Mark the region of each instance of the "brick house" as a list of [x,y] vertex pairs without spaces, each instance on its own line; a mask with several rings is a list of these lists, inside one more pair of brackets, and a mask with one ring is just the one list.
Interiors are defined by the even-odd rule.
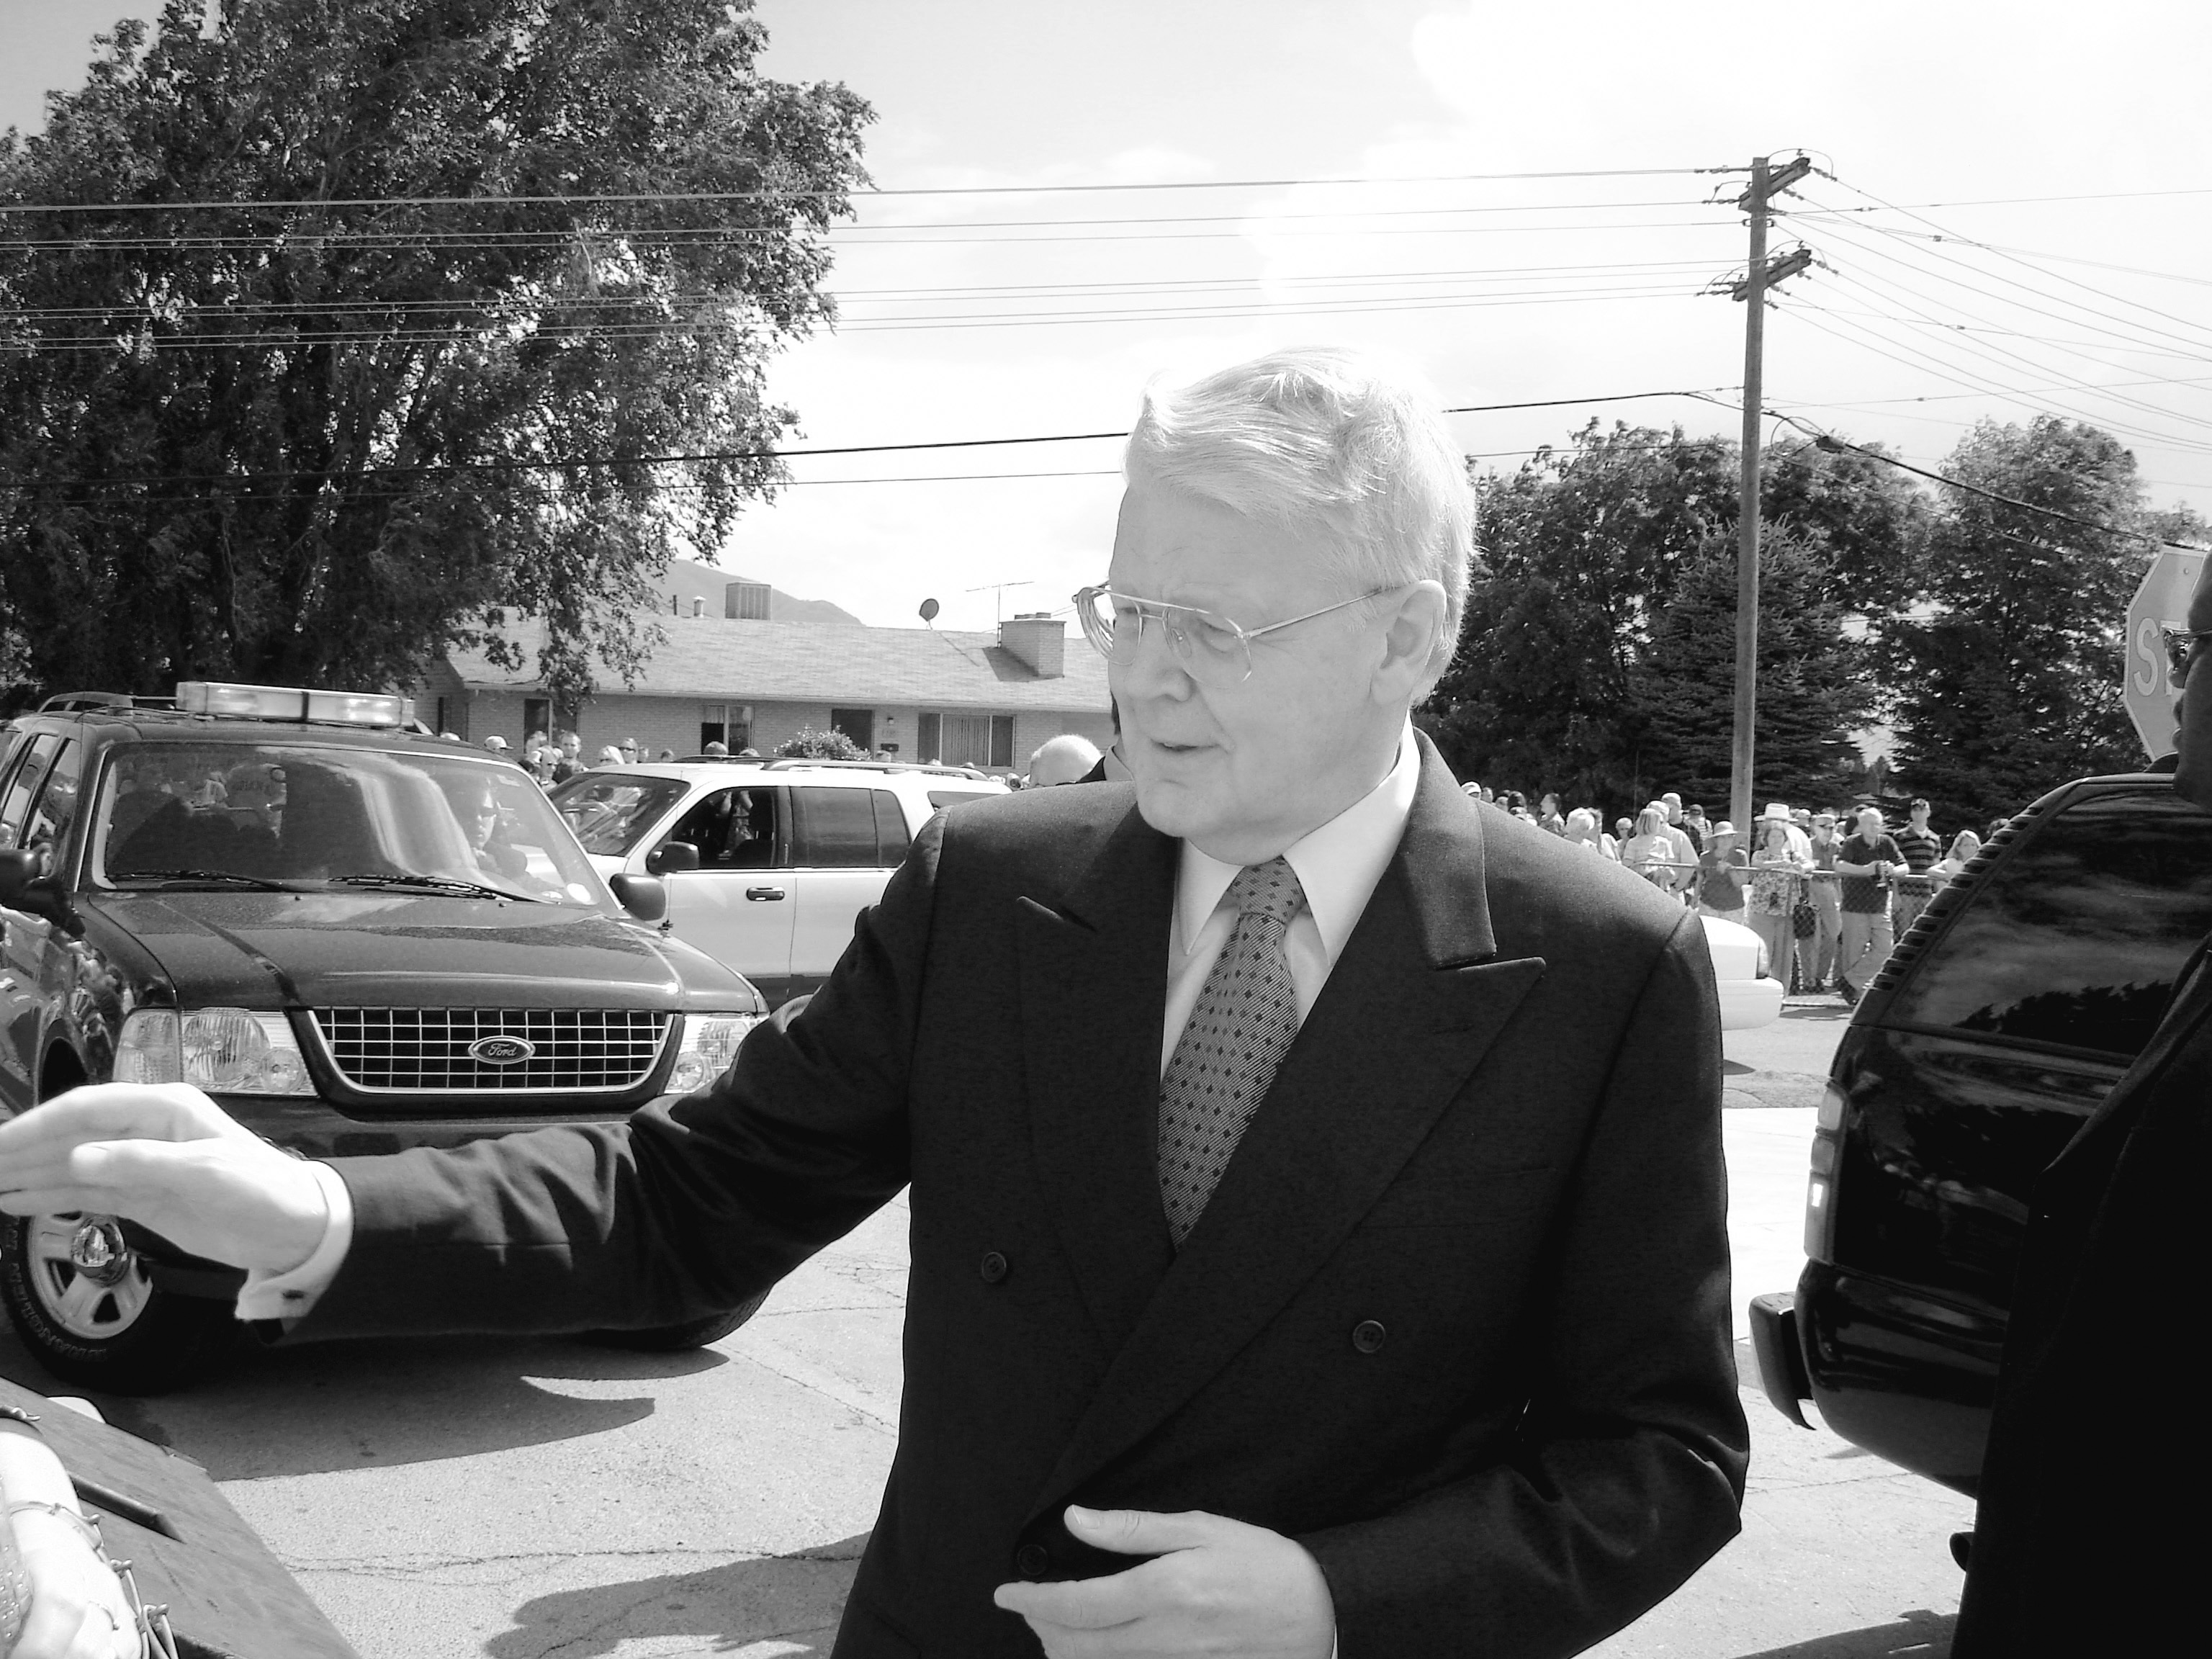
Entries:
[[[1103,748],[1112,738],[1105,661],[1084,641],[1066,639],[1066,620],[1042,613],[1006,617],[994,633],[769,620],[762,585],[730,582],[723,617],[678,613],[657,618],[665,636],[632,688],[610,672],[574,720],[587,758],[628,737],[639,738],[646,754],[696,755],[710,739],[767,752],[802,728],[841,730],[869,751],[890,750],[901,757],[976,765],[1000,773],[1025,770],[1029,756],[1050,736],[1076,732]],[[561,724],[534,672],[536,641],[522,629],[514,634],[531,666],[511,672],[491,665],[480,653],[453,653],[413,690],[424,722],[476,744],[495,732],[519,748],[528,732]]]

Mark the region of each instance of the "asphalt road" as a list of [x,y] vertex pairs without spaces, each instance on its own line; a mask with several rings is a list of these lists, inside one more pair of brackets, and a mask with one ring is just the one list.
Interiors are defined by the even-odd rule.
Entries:
[[[335,1343],[255,1354],[191,1393],[155,1401],[100,1400],[110,1419],[201,1461],[365,1659],[630,1659],[824,1655],[896,1443],[907,1217],[900,1202],[786,1281],[754,1322],[713,1348],[678,1356],[637,1356],[560,1340]],[[1676,1596],[1594,1651],[1609,1659],[1858,1659],[1945,1654],[1960,1584],[1945,1540],[1971,1521],[1971,1505],[1826,1434],[1797,1430],[1765,1405],[1741,1343],[1754,1454],[1743,1533]],[[1819,1084],[1844,1015],[1834,1000],[1793,1006],[1772,1027],[1730,1036],[1727,1131],[1738,1311],[1751,1294],[1794,1283],[1807,1143]],[[49,1387],[9,1334],[0,1334],[0,1373]]]

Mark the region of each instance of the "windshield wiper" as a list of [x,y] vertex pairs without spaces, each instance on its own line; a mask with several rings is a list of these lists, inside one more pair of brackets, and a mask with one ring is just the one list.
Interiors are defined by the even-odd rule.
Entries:
[[332,884],[398,888],[407,890],[434,890],[466,896],[489,896],[533,903],[545,902],[533,896],[460,878],[416,874],[382,874],[363,873],[336,876],[326,878]]
[[300,890],[290,884],[246,875],[236,872],[195,869],[178,869],[156,871],[134,871],[113,878],[118,885],[156,882],[165,884],[205,883],[241,885],[270,891],[295,891]]

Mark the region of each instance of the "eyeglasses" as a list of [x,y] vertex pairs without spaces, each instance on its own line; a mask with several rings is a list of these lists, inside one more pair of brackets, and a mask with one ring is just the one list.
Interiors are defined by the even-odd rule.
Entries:
[[2194,629],[2166,624],[2162,629],[2166,648],[2172,680],[2178,684],[2188,678],[2196,647],[2199,641],[2212,640],[2212,629]]
[[1080,589],[1073,598],[1085,638],[1111,663],[1125,666],[1136,659],[1148,620],[1158,627],[1183,671],[1200,686],[1221,690],[1243,682],[1252,672],[1251,641],[1398,590],[1392,586],[1378,587],[1310,612],[1249,630],[1227,617],[1204,609],[1138,598],[1099,585]]

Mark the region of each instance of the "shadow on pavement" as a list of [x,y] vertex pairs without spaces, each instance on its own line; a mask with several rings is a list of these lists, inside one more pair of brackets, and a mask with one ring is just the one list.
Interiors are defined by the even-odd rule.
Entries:
[[1739,1656],[1739,1659],[1946,1659],[1951,1648],[1956,1614],[1941,1614],[1917,1608],[1886,1625],[1831,1635],[1783,1647]]
[[677,1638],[698,1641],[702,1651],[724,1652],[774,1641],[773,1652],[793,1659],[828,1654],[868,1534],[864,1534],[789,1556],[750,1559],[701,1571],[547,1595],[525,1603],[512,1614],[515,1627],[491,1638],[483,1650],[490,1659],[536,1659],[556,1651],[567,1659],[598,1659],[632,1643]]
[[[598,1347],[571,1339],[452,1337],[350,1340],[244,1352],[226,1368],[183,1392],[149,1398],[88,1394],[111,1424],[198,1461],[216,1480],[323,1473],[439,1460],[599,1434],[646,1418],[657,1408],[649,1393],[586,1398],[541,1386],[532,1379],[619,1383],[685,1376],[728,1363],[714,1348],[654,1354]],[[0,1372],[42,1392],[82,1392],[52,1380],[7,1333],[0,1333]]]

